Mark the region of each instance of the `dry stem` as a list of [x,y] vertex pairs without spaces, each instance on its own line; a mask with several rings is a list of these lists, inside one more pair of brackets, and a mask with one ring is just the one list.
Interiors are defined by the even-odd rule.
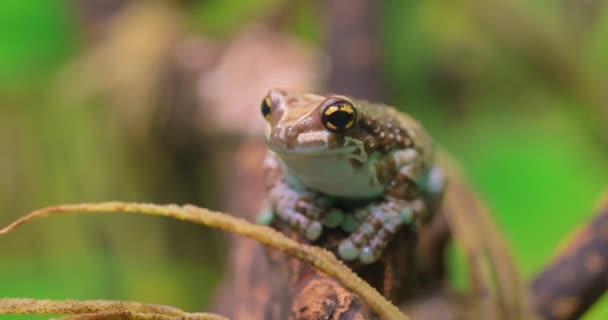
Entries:
[[140,203],[112,202],[92,203],[61,205],[36,210],[12,223],[8,226],[0,230],[0,235],[8,233],[23,224],[35,219],[60,214],[76,212],[125,212],[168,217],[217,228],[236,233],[256,240],[262,243],[308,263],[323,272],[339,281],[343,286],[356,294],[384,319],[393,319],[408,320],[407,316],[400,312],[398,308],[388,301],[366,282],[360,278],[351,270],[339,261],[333,254],[326,250],[318,247],[303,245],[289,238],[270,227],[253,224],[243,219],[191,205],[180,206],[176,205],[160,205]]

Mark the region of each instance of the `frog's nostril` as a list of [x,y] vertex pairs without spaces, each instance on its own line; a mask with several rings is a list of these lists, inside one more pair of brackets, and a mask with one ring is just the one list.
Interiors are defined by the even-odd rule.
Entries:
[[297,137],[298,133],[296,129],[292,126],[288,126],[285,130],[286,130],[286,136],[291,139],[293,139]]
[[269,91],[268,96],[274,101],[280,101],[284,99],[287,95],[286,91],[284,89],[280,88],[274,88]]
[[287,148],[287,143],[285,135],[286,135],[286,131],[284,130],[274,130],[271,134],[271,140],[273,145],[285,148],[286,146]]

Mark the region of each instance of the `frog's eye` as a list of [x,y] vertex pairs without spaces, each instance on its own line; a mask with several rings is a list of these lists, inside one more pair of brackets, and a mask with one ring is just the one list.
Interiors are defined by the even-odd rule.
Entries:
[[265,119],[268,119],[270,115],[271,111],[270,105],[271,105],[270,97],[266,96],[262,102],[261,105],[261,111]]
[[356,118],[356,111],[352,103],[342,100],[338,100],[340,101],[335,101],[325,106],[322,110],[322,122],[326,129],[330,131],[338,133],[342,133],[351,128],[355,124]]

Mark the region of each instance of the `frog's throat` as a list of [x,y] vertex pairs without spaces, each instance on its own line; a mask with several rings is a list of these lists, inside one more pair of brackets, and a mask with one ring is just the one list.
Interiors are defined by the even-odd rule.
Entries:
[[277,151],[276,153],[285,165],[291,180],[298,181],[302,186],[334,196],[349,198],[367,199],[379,196],[384,190],[384,186],[379,182],[376,172],[376,165],[379,155],[368,155],[362,141],[345,136],[345,144],[339,149],[324,149],[313,152],[294,151],[290,150],[286,152]]

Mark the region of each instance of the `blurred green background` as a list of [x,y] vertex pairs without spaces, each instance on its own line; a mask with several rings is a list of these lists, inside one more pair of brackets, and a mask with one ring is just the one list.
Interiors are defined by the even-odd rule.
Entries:
[[[504,1],[541,27],[554,47],[544,48],[537,32],[507,13],[484,9],[479,3],[495,1],[409,1],[385,0],[379,6],[379,31],[388,102],[416,116],[429,128],[436,140],[457,158],[496,214],[495,218],[508,239],[523,273],[529,278],[550,260],[560,242],[589,216],[608,180],[608,135],[600,80],[608,67],[608,13],[598,1]],[[111,106],[132,100],[112,97],[112,87],[101,94],[79,93],[89,88],[72,75],[85,54],[96,49],[104,24],[83,15],[77,1],[4,0],[0,2],[0,220],[2,225],[35,208],[62,203],[113,200],[192,203],[218,208],[227,195],[212,187],[217,175],[208,163],[218,144],[200,143],[204,151],[191,161],[188,151],[175,146],[171,136],[151,125],[142,133],[134,126],[145,120],[123,120],[133,115]],[[72,215],[37,222],[0,239],[0,296],[64,299],[122,299],[171,305],[189,310],[201,310],[208,305],[221,274],[226,240],[210,230],[161,219],[119,215],[85,216]],[[167,1],[179,16],[181,27],[190,35],[203,35],[218,42],[230,40],[251,22],[261,19],[282,2],[269,0],[197,1]],[[323,46],[324,31],[318,6],[302,4],[283,29],[312,48]],[[608,318],[608,300],[604,299],[585,319]],[[244,111],[258,118],[257,100],[251,110]],[[158,113],[147,118],[158,125]],[[105,77],[103,69],[96,71],[99,78]],[[145,105],[146,98],[133,101]]]

